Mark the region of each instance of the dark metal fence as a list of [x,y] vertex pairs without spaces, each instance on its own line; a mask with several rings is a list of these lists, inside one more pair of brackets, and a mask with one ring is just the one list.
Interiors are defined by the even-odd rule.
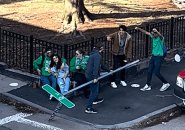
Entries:
[[[89,54],[91,51],[95,43],[99,41],[103,42],[105,45],[105,51],[103,54],[103,62],[108,65],[112,67],[112,56],[111,52],[112,46],[112,41],[110,42],[107,41],[105,36],[98,38],[92,38],[89,40],[83,42],[70,45],[68,44],[60,45],[53,43],[37,39],[32,36],[26,36],[11,32],[4,30],[0,28],[0,62],[4,62],[11,67],[32,73],[33,73],[33,62],[44,50],[48,45],[52,48],[54,52],[66,58],[69,64],[70,60],[74,55],[77,48],[81,48]],[[183,15],[182,17],[172,18],[171,19],[146,25],[142,28],[149,32],[153,28],[157,28],[162,34],[165,38],[165,42],[168,50],[175,48],[180,48],[185,46],[185,19]],[[138,59],[143,59],[149,57],[151,53],[151,49],[150,38],[146,35],[133,29],[128,31],[132,36],[132,41],[133,46],[132,51],[133,56],[131,61]]]

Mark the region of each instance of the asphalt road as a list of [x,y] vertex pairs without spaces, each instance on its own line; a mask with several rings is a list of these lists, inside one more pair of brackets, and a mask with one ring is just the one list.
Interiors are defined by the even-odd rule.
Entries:
[[5,104],[0,103],[0,130],[91,130],[95,129],[89,126],[85,125],[84,125],[67,120],[61,118],[57,118],[56,116],[56,120],[52,121],[53,122],[48,122],[50,115],[46,114],[36,113],[22,113],[21,111],[17,111],[14,106],[12,106]]

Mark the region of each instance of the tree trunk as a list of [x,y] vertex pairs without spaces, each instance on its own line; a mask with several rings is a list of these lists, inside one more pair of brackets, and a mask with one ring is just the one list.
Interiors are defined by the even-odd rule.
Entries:
[[64,28],[68,25],[66,24],[70,24],[71,22],[72,26],[72,28],[74,31],[77,27],[78,22],[79,23],[83,23],[87,20],[88,21],[92,21],[92,14],[85,8],[84,4],[84,0],[65,0],[64,3],[64,17],[63,21],[64,25],[63,24]]

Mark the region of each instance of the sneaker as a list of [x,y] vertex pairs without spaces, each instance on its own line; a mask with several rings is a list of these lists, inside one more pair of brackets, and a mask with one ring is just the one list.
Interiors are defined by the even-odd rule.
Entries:
[[117,86],[115,82],[111,82],[111,87],[113,88],[117,88]]
[[95,105],[104,101],[104,99],[102,98],[98,99],[96,99],[93,103],[93,105]]
[[142,88],[139,90],[144,91],[149,90],[147,91],[151,90],[151,86],[148,86],[147,84]]
[[94,109],[92,108],[91,108],[86,108],[85,111],[87,113],[89,113],[94,114],[98,112]]
[[164,91],[168,89],[170,86],[170,84],[168,83],[164,84],[163,82],[163,85],[160,89],[160,91]]
[[51,95],[50,94],[49,100],[52,100],[53,96]]
[[120,84],[125,87],[126,86],[127,86],[126,82],[124,81],[120,81]]

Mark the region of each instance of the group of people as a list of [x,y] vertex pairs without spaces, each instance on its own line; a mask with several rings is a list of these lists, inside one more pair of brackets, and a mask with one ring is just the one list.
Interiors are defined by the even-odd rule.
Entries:
[[[101,65],[101,60],[102,58],[101,53],[104,49],[104,47],[102,43],[96,43],[92,51],[89,56],[85,54],[83,50],[79,49],[76,50],[76,54],[75,55],[71,60],[69,66],[66,62],[65,58],[58,57],[60,56],[56,54],[52,54],[52,49],[50,48],[46,48],[45,52],[34,61],[33,66],[40,76],[40,78],[42,85],[46,84],[51,85],[52,88],[56,89],[57,83],[61,91],[60,92],[61,94],[65,94],[69,89],[70,88],[71,80],[69,79],[72,77],[75,82],[76,82],[78,86],[87,82],[93,80],[93,83],[83,89],[85,97],[88,98],[87,108],[86,108],[85,112],[88,113],[97,113],[97,111],[92,108],[92,105],[98,103],[103,102],[103,98],[98,98],[99,88],[99,83],[97,79],[100,75],[101,68],[103,68],[103,65]],[[50,95],[49,99],[51,100],[52,99],[52,95]],[[69,73],[70,71],[71,76],[71,77],[70,77]],[[89,92],[90,89],[90,94]]]
[[[45,52],[39,57],[35,60],[33,64],[34,68],[38,73],[40,75],[40,79],[43,85],[47,84],[51,85],[55,90],[58,83],[58,85],[62,94],[66,93],[70,89],[71,76],[76,83],[77,87],[78,86],[85,83],[89,81],[94,81],[87,87],[83,87],[84,95],[88,100],[85,111],[87,113],[97,113],[97,111],[93,108],[93,104],[97,104],[103,102],[103,98],[98,98],[99,88],[99,84],[98,77],[100,77],[101,68],[102,69],[109,72],[109,69],[102,64],[102,57],[101,53],[103,52],[104,48],[103,43],[99,42],[95,44],[93,49],[89,56],[84,54],[86,53],[82,50],[77,48],[75,55],[71,60],[69,66],[66,62],[66,59],[60,57],[56,54],[52,54],[52,48],[47,48]],[[148,72],[146,85],[141,89],[142,91],[151,90],[151,82],[153,72],[161,80],[163,84],[159,91],[165,91],[170,85],[166,80],[160,73],[160,69],[164,54],[163,50],[164,42],[164,37],[154,28],[151,33],[144,30],[138,27],[134,28],[150,36],[152,40],[152,56],[150,60]],[[118,31],[114,33],[107,36],[107,41],[113,41],[112,49],[113,59],[113,70],[123,66],[132,58],[132,39],[131,35],[127,31],[127,27],[124,25],[120,25]],[[127,86],[125,79],[125,70],[123,69],[118,73],[112,75],[111,84],[112,88],[117,88],[117,85],[120,81],[121,86]],[[50,99],[52,99],[52,95],[50,95]]]

